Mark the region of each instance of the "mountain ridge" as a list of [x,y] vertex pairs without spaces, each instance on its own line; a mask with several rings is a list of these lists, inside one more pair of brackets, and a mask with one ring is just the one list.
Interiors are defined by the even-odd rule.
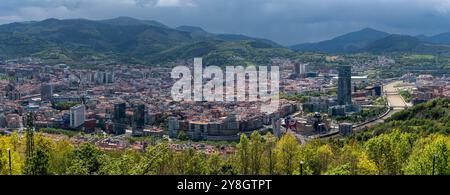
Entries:
[[288,53],[294,51],[288,51],[273,41],[239,35],[232,35],[241,38],[232,40],[227,36],[207,32],[201,28],[187,26],[176,28],[171,28],[161,23],[150,22],[146,20],[140,20],[127,17],[120,17],[112,19],[96,21],[83,19],[68,19],[62,20],[51,18],[41,21],[25,23],[15,23],[0,25],[0,58],[5,59],[25,57],[36,57],[58,61],[59,60],[77,61],[110,60],[129,63],[157,64],[197,57],[217,56],[221,61],[214,60],[221,63],[229,59],[241,59],[245,61],[255,63],[264,58],[263,62],[267,62],[269,57],[261,56],[264,50],[270,50],[274,53]]
[[436,35],[430,36],[419,36],[417,37],[423,41],[432,43],[441,44],[449,44],[450,46],[450,32],[445,32],[447,33],[441,33]]
[[269,63],[271,57],[291,57],[297,55],[296,51],[305,52],[313,51],[334,54],[361,53],[368,52],[378,53],[395,52],[408,52],[434,54],[450,54],[450,45],[436,42],[444,42],[450,34],[444,33],[432,37],[422,36],[394,35],[381,31],[369,28],[345,34],[332,39],[316,43],[301,44],[288,48],[268,39],[258,38],[237,34],[217,34],[209,32],[200,27],[184,25],[174,28],[153,20],[141,20],[122,16],[117,18],[102,20],[72,19],[61,19],[50,18],[42,21],[20,22],[0,25],[0,60],[27,57],[37,57],[55,62],[66,61],[72,62],[77,61],[81,63],[88,61],[111,61],[136,64],[160,64],[180,60],[185,60],[196,57],[203,57],[216,65],[227,63],[241,64],[264,63]]
[[422,35],[416,36],[392,34],[370,28],[366,28],[361,30],[348,33],[329,40],[313,43],[307,43],[290,46],[291,49],[304,52],[321,52],[335,54],[362,53],[367,52],[383,53],[396,52],[409,52],[433,54],[434,53],[450,53],[450,49],[442,46],[449,45],[450,47],[450,33],[444,33],[429,37]]
[[315,43],[298,44],[290,47],[292,49],[300,51],[316,51],[328,53],[343,53],[354,52],[358,51],[364,47],[369,43],[378,39],[383,38],[389,35],[388,33],[380,31],[370,28],[365,28],[358,31],[348,33],[329,40],[327,40]]
[[132,25],[147,25],[165,28],[170,28],[168,26],[157,21],[151,20],[141,20],[126,16],[120,16],[118,17],[110,19],[100,20],[99,21],[101,22],[113,25],[134,26]]

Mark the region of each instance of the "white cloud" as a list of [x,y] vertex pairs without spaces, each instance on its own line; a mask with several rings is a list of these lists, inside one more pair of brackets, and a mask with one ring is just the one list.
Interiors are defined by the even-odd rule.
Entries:
[[0,16],[0,23],[9,23],[18,21],[22,21],[23,19],[22,17],[15,15],[3,15],[5,16]]
[[137,5],[143,7],[195,7],[196,5],[190,0],[134,0],[136,4]]
[[159,0],[156,5],[158,7],[174,7],[181,6],[182,4],[180,0]]
[[437,3],[437,5],[436,9],[438,13],[442,15],[446,15],[449,14],[450,10],[450,1],[442,1],[439,3]]

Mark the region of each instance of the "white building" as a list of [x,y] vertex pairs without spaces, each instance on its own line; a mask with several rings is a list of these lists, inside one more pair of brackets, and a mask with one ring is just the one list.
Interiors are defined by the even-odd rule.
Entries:
[[85,120],[85,105],[79,105],[72,107],[70,110],[70,127],[73,128],[77,128],[84,124]]

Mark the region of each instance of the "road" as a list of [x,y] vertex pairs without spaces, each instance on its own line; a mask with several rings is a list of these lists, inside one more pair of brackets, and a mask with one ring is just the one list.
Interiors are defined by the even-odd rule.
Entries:
[[384,123],[385,120],[390,117],[394,114],[398,112],[407,108],[408,108],[408,105],[400,94],[398,90],[395,86],[403,84],[403,82],[401,81],[394,81],[389,83],[384,86],[384,93],[388,103],[388,106],[391,108],[387,114],[379,119],[361,126],[354,129],[355,132],[363,131],[372,126],[380,123]]

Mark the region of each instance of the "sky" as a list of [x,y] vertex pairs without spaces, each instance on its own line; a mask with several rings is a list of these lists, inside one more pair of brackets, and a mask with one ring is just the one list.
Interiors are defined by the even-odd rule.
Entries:
[[313,42],[330,39],[336,36],[368,27],[373,28],[391,33],[415,35],[423,34],[431,35],[450,31],[450,0],[0,0],[0,24],[15,22],[43,20],[49,18],[67,19],[72,18],[81,18],[98,20],[112,18],[120,16],[128,16],[141,19],[156,20],[172,27],[183,25],[199,26],[210,32],[241,34],[273,40],[284,45],[290,45],[307,42]]

